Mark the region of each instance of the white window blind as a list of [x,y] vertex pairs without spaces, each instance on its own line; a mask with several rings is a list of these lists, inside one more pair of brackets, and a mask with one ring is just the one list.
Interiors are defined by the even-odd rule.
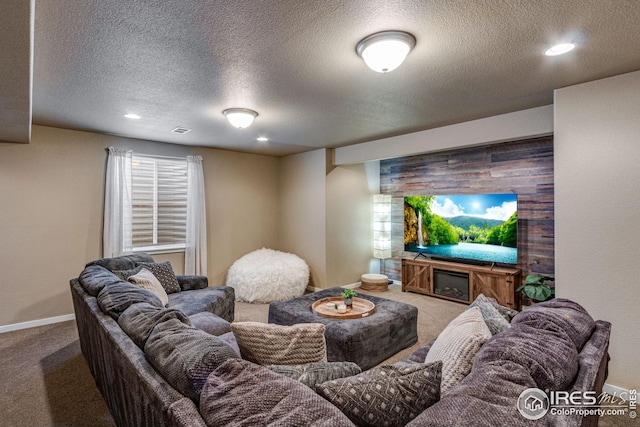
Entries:
[[187,160],[143,156],[133,154],[132,160],[132,242],[134,251],[147,251],[181,249],[185,248],[186,234],[188,183],[187,178]]

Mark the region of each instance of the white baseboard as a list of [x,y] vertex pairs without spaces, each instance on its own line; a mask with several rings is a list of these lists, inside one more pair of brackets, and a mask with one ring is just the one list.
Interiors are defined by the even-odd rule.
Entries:
[[629,390],[613,385],[606,383],[603,386],[603,392],[604,392],[612,396],[623,396],[621,397],[629,396]]
[[0,333],[4,333],[18,330],[31,328],[51,324],[58,323],[75,319],[75,314],[69,314],[65,315],[30,321],[0,326]]

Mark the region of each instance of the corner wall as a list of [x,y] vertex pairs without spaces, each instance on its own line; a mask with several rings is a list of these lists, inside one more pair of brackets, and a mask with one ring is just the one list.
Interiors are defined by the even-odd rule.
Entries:
[[638,327],[640,300],[638,281],[640,274],[640,228],[638,224],[640,206],[640,71],[557,90],[555,94],[555,123],[556,275],[558,296],[573,299],[585,307],[595,319],[603,319],[612,323],[609,374],[608,383],[627,389],[640,388],[640,371],[637,366],[640,353],[640,331]]
[[368,168],[374,167],[379,172],[379,167],[363,163],[349,166],[338,166],[332,169],[327,178],[327,278],[329,286],[339,286],[358,282],[362,274],[370,272],[372,256],[372,206],[371,195],[378,191],[371,191],[368,179]]
[[[86,262],[102,256],[102,226],[106,156],[105,148],[112,145],[145,153],[172,156],[195,154],[203,156],[208,223],[208,273],[210,285],[224,285],[226,271],[233,261],[248,252],[264,246],[276,246],[278,241],[278,158],[146,141],[34,125],[31,144],[0,144],[0,306],[0,326],[67,315],[73,312],[68,280],[80,274]],[[175,254],[153,256],[158,260],[175,259]],[[175,268],[180,274],[183,263]]]
[[279,227],[280,231],[279,250],[292,253],[304,259],[310,267],[310,279],[309,286],[321,288],[326,287],[327,280],[326,271],[326,194],[327,150],[322,149],[280,158],[280,175],[279,179],[280,199]]

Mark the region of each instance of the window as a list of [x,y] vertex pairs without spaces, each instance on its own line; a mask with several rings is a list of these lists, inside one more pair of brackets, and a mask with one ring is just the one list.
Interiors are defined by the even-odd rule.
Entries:
[[185,249],[187,222],[188,170],[187,160],[151,157],[133,154],[131,164],[132,247],[134,252]]
[[187,156],[183,159],[175,158],[157,157],[135,154],[130,150],[108,147],[107,166],[106,170],[103,236],[103,257],[107,258],[119,256],[133,252],[185,251],[184,275],[207,275],[207,226],[202,156]]

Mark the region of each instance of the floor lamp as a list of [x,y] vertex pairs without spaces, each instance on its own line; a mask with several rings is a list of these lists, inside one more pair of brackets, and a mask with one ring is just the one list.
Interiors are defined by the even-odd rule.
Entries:
[[391,247],[391,195],[373,195],[373,213],[372,217],[373,229],[373,253],[374,257],[382,260],[382,274],[384,274],[384,260],[391,257],[392,252]]

